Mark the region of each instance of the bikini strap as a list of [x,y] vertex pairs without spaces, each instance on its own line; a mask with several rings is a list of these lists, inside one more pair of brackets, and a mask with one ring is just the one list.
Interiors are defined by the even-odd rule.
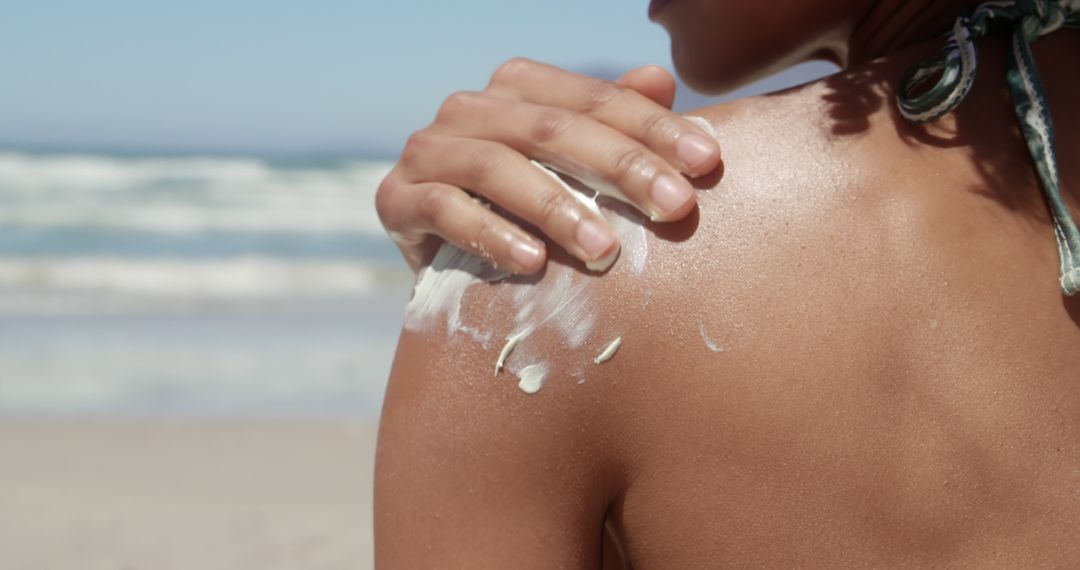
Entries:
[[[978,60],[975,41],[991,33],[1002,31],[1011,32],[1011,43],[1006,62],[1006,78],[1016,114],[1036,168],[1053,220],[1061,264],[1060,286],[1065,295],[1072,295],[1080,290],[1080,233],[1060,194],[1060,181],[1055,150],[1053,126],[1043,87],[1030,46],[1039,37],[1065,27],[1080,28],[1080,0],[998,0],[985,2],[957,20],[947,36],[942,56],[916,64],[901,77],[897,98],[899,111],[906,120],[916,123],[932,122],[955,109],[967,95],[975,80]],[[934,85],[925,87],[932,77],[939,77]]]

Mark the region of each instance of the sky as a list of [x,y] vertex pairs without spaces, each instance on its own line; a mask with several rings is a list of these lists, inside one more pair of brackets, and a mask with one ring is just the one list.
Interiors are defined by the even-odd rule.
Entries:
[[[0,147],[161,152],[352,153],[387,158],[397,153],[408,134],[428,124],[444,97],[460,89],[481,89],[496,66],[513,56],[524,56],[576,70],[601,68],[620,71],[651,62],[671,68],[667,35],[646,17],[647,0],[547,0],[540,2],[493,0],[310,0],[305,2],[270,0],[0,0]],[[796,71],[786,82],[806,80],[829,69],[820,65]]]

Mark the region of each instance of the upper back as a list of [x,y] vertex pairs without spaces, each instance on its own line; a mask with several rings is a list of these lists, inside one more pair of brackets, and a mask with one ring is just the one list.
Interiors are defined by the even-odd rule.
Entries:
[[[1057,281],[1057,248],[1026,148],[1016,129],[1000,70],[985,64],[979,85],[953,118],[926,129],[905,124],[894,113],[886,78],[900,76],[903,62],[883,62],[790,92],[747,101],[711,115],[725,150],[723,180],[701,199],[701,215],[692,239],[681,242],[655,239],[643,290],[650,302],[640,346],[623,355],[612,406],[628,412],[620,418],[629,457],[638,458],[615,512],[636,568],[710,566],[719,561],[816,565],[935,564],[1026,566],[1080,560],[1080,383],[1080,304],[1061,295]],[[1051,64],[1044,71],[1057,130],[1064,188],[1080,190],[1080,116],[1070,106],[1080,93],[1080,83]]]

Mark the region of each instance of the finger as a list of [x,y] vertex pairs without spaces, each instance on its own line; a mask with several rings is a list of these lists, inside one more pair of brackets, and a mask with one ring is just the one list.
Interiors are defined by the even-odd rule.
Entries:
[[410,141],[422,146],[411,153],[407,144],[403,160],[405,170],[415,182],[439,182],[465,189],[486,197],[512,214],[535,226],[571,254],[594,267],[597,262],[611,259],[618,250],[617,238],[598,211],[593,211],[519,153],[496,142],[428,133],[419,141]]
[[458,247],[488,260],[496,267],[519,273],[531,273],[541,269],[545,259],[545,250],[543,242],[533,237],[516,225],[487,208],[461,189],[443,183],[423,183],[415,186],[417,218],[433,233]]
[[676,84],[674,78],[667,70],[655,65],[648,65],[631,70],[618,79],[615,83],[634,90],[661,106],[671,109],[673,105],[676,93]]
[[718,142],[691,122],[634,90],[609,82],[572,73],[549,65],[522,59],[515,59],[501,66],[494,76],[487,90],[500,97],[513,98],[548,106],[565,108],[586,114],[638,140],[681,171],[691,176],[701,176],[714,170],[720,161],[720,150]]
[[413,270],[417,271],[443,240],[491,261],[495,266],[517,273],[531,273],[540,269],[545,259],[545,248],[543,243],[511,222],[487,209],[459,188],[439,183],[410,184],[402,181],[399,173],[396,169],[385,179],[376,196],[376,207],[381,221]]
[[587,116],[567,110],[498,98],[482,94],[472,94],[437,129],[451,131],[457,136],[495,141],[507,145],[520,153],[554,166],[604,193],[633,204],[655,221],[682,219],[695,205],[695,191],[677,170],[643,144],[614,129]]
[[431,241],[434,236],[427,233],[420,225],[413,214],[415,199],[410,191],[412,186],[403,182],[399,173],[400,167],[395,167],[381,182],[375,196],[375,207],[379,220],[401,252],[406,262],[414,272],[419,270],[429,250],[427,242]]
[[405,260],[414,273],[419,271],[425,260],[429,258],[429,254],[436,246],[431,242],[439,242],[439,237],[433,234],[408,232],[408,234],[392,230],[387,230],[388,234],[399,249]]

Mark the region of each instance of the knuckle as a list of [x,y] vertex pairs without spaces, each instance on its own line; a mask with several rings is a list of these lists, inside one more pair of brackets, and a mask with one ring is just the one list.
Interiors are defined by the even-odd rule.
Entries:
[[465,177],[469,184],[474,188],[482,186],[496,174],[504,165],[508,157],[506,153],[496,148],[484,147],[471,153],[465,167]]
[[465,91],[454,92],[444,100],[437,113],[436,117],[436,121],[445,120],[463,112],[466,109],[475,104],[479,95],[473,92]]
[[576,121],[577,115],[569,110],[557,108],[543,110],[537,117],[530,132],[530,138],[537,143],[545,143],[555,139],[567,132]]
[[589,82],[585,89],[584,94],[583,111],[587,114],[595,113],[608,105],[623,94],[625,88],[611,82],[600,80],[594,80]]
[[411,165],[417,164],[427,154],[428,154],[433,143],[433,135],[425,130],[421,130],[415,132],[409,136],[401,155],[401,165],[407,168]]
[[376,213],[383,225],[389,226],[394,216],[394,212],[396,204],[397,194],[400,188],[392,174],[382,180],[375,194],[375,205]]
[[447,192],[436,189],[431,189],[422,196],[417,204],[417,216],[431,227],[436,228],[441,227],[441,222],[450,210],[453,202],[452,198]]
[[534,64],[534,62],[526,58],[520,57],[515,57],[503,63],[497,68],[492,77],[492,83],[497,84],[502,84],[511,83],[524,74],[528,73]]
[[647,140],[661,137],[673,130],[668,120],[668,113],[657,111],[649,114],[642,120],[641,125],[642,139]]
[[611,163],[615,178],[619,181],[626,181],[638,174],[649,171],[649,160],[644,150],[636,145],[631,147],[617,151],[614,155]]
[[559,217],[572,207],[570,203],[571,198],[561,191],[552,190],[538,195],[536,204],[537,210],[538,221],[550,228]]

